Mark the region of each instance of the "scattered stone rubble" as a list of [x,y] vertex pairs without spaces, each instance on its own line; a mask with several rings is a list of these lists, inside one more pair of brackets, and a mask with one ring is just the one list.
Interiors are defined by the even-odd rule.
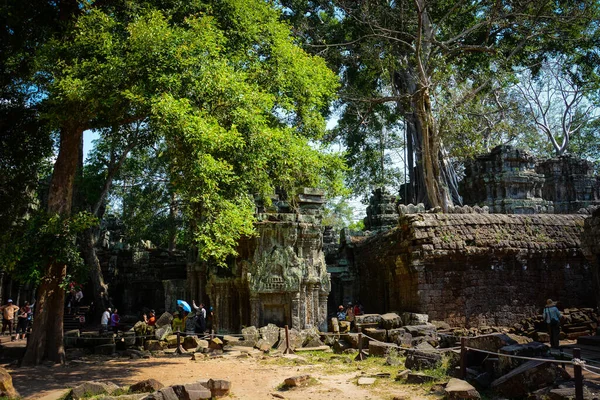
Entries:
[[173,385],[166,387],[161,383],[153,379],[143,380],[128,387],[120,387],[111,382],[106,382],[90,381],[84,382],[73,388],[67,396],[68,399],[78,400],[95,396],[100,400],[194,400],[211,399],[224,397],[229,395],[231,388],[231,382],[224,380],[215,380],[211,379],[190,383]]
[[[582,336],[595,335],[600,321],[600,316],[595,312],[593,308],[571,308],[562,311],[563,319],[561,323],[561,333],[560,340],[564,339],[575,340]],[[535,317],[527,318],[522,320],[511,328],[509,332],[529,337],[539,342],[545,343],[549,342],[548,328],[541,315]]]

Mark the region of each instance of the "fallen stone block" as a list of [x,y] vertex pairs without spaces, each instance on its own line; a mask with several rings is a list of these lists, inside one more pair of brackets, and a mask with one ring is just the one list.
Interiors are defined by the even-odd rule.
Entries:
[[336,354],[340,354],[344,352],[346,350],[350,348],[352,348],[351,344],[347,341],[343,339],[339,339],[334,342],[333,346],[333,350]]
[[[294,328],[288,329],[289,339],[289,345],[292,351],[303,346],[304,338],[298,330]],[[280,332],[280,336],[278,344],[277,349],[283,351],[286,349],[286,340],[285,329],[281,327]]]
[[226,380],[215,380],[211,379],[207,382],[207,386],[210,391],[213,397],[221,397],[226,396],[229,394],[231,387],[231,382]]
[[176,395],[181,400],[190,400],[211,399],[212,395],[211,391],[207,388],[203,382],[197,382],[195,383],[191,383],[180,385],[172,385],[171,387]]
[[376,378],[368,377],[360,377],[357,382],[358,385],[361,386],[366,386],[375,384]]
[[451,378],[447,385],[445,389],[446,399],[451,400],[459,400],[480,399],[481,397],[477,390],[470,384],[466,381],[454,378]]
[[166,340],[167,337],[173,333],[171,326],[172,325],[166,325],[155,329],[155,338],[158,340]]
[[110,382],[87,381],[80,384],[72,389],[71,394],[72,398],[76,400],[92,396],[106,394],[111,394],[120,387]]
[[[319,347],[325,345],[321,339],[321,334],[317,328],[313,327],[314,328],[303,330],[301,333],[301,337],[303,337],[302,347]],[[282,338],[285,339],[285,337]]]
[[280,329],[276,325],[272,324],[268,324],[268,325],[260,328],[259,330],[261,339],[269,344],[270,348],[275,346],[279,340],[279,333]]
[[162,396],[162,397],[157,396],[155,400],[179,400],[179,399],[172,387],[165,387],[161,389],[155,394]]
[[[529,342],[531,343],[520,344],[516,344],[502,347],[498,352],[502,354],[529,357],[543,357],[547,355],[550,349],[545,344],[538,342]],[[499,364],[500,370],[505,371],[516,368],[517,367],[525,362],[525,360],[509,357],[499,356]]]
[[400,327],[403,325],[401,317],[398,314],[394,313],[381,314],[380,327],[386,330],[395,329]]
[[284,385],[288,387],[298,387],[306,385],[310,382],[311,376],[309,375],[297,375],[299,376],[295,376],[288,378],[287,377],[284,381]]
[[[350,344],[352,348],[358,349],[359,345],[358,338],[358,334],[356,333],[350,333],[343,335],[341,338],[346,341]],[[364,335],[362,335],[362,348],[367,350],[370,339]]]
[[157,329],[168,325],[170,327],[172,323],[173,319],[173,317],[170,313],[166,312],[164,312],[156,321],[155,326]]
[[525,398],[529,393],[550,385],[557,381],[570,378],[564,370],[553,363],[548,363],[541,361],[529,361],[505,375],[497,379],[491,383],[491,387],[497,392],[502,395],[513,398]]
[[167,343],[169,348],[175,348],[177,345],[177,335],[171,334],[173,335],[170,335],[165,339]]
[[364,315],[355,316],[355,324],[359,325],[374,324],[377,326],[379,326],[381,322],[381,315],[377,314],[362,314]]
[[182,340],[182,347],[187,350],[192,349],[197,349],[200,343],[200,339],[199,339],[195,336],[185,336]]
[[472,348],[482,350],[493,352],[498,352],[501,348],[506,346],[518,344],[518,342],[513,339],[506,334],[498,333],[484,335],[473,337],[469,337],[465,338],[465,345]]
[[369,343],[369,355],[373,356],[382,357],[387,357],[393,349],[396,350],[399,348],[394,344],[371,341]]
[[365,335],[372,339],[377,340],[375,341],[387,342],[388,338],[387,335],[387,331],[384,329],[372,328],[368,328],[364,330]]
[[435,381],[436,378],[425,374],[419,373],[412,373],[412,372],[407,374],[406,379],[406,383],[413,384],[421,384],[429,382]]
[[351,328],[351,322],[349,321],[339,321],[339,332],[341,333],[345,333],[350,332]]
[[429,352],[414,350],[413,352],[412,350],[407,352],[405,367],[408,369],[415,370],[434,369],[440,364],[442,360],[442,354],[433,351]]
[[134,384],[129,387],[129,391],[135,393],[151,393],[159,390],[165,386],[162,383],[152,378],[141,381]]
[[241,340],[235,345],[240,346],[251,347],[255,347],[258,341],[260,335],[258,329],[253,326],[242,329],[243,340]]
[[424,325],[428,323],[428,318],[429,318],[427,314],[421,314],[409,312],[404,312],[400,314],[402,321],[403,326],[404,325]]
[[146,340],[144,343],[144,349],[150,351],[161,351],[167,348],[168,344],[167,343],[163,341],[153,340]]
[[412,340],[413,338],[411,334],[407,332],[402,328],[388,330],[388,340],[392,343],[394,343],[402,347],[412,347]]
[[404,326],[403,329],[414,337],[427,336],[433,337],[436,336],[436,330],[434,325],[428,324],[422,325],[412,325]]

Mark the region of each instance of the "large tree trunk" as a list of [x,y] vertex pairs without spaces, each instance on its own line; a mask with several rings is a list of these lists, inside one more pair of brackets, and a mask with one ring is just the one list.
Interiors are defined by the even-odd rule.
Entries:
[[[59,363],[65,363],[65,355],[63,341],[63,327],[65,292],[60,286],[66,275],[67,267],[64,263],[51,262],[47,267],[39,287],[35,310],[35,314],[32,331],[22,363],[24,365],[31,365],[38,364],[45,359]],[[69,217],[71,212],[74,182],[77,170],[79,155],[79,147],[83,129],[76,125],[62,127],[61,131],[60,150],[55,164],[48,197],[48,213],[57,214],[64,218]]]
[[97,228],[88,228],[83,233],[82,238],[81,249],[85,263],[90,268],[89,271],[92,285],[93,295],[92,297],[96,305],[94,318],[98,316],[108,307],[111,306],[108,294],[108,284],[105,283],[99,260],[95,248],[98,239]]

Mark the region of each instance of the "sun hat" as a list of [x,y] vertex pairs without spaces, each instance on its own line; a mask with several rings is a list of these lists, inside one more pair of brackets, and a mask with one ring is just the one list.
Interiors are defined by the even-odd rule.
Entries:
[[551,299],[547,299],[546,304],[548,306],[553,306],[557,304]]

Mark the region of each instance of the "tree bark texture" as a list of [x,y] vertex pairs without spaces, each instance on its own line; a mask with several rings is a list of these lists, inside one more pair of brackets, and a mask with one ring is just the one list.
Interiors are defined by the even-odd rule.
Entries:
[[[29,339],[26,352],[22,361],[22,365],[32,365],[39,364],[45,359],[61,364],[65,362],[65,354],[63,340],[63,329],[65,290],[60,286],[66,277],[67,267],[64,263],[51,262],[47,267],[43,278],[39,286],[31,335]],[[61,131],[60,150],[55,164],[48,197],[48,214],[58,214],[62,217],[69,217],[71,213],[74,182],[78,166],[79,150],[83,129],[76,125],[66,126]]]

